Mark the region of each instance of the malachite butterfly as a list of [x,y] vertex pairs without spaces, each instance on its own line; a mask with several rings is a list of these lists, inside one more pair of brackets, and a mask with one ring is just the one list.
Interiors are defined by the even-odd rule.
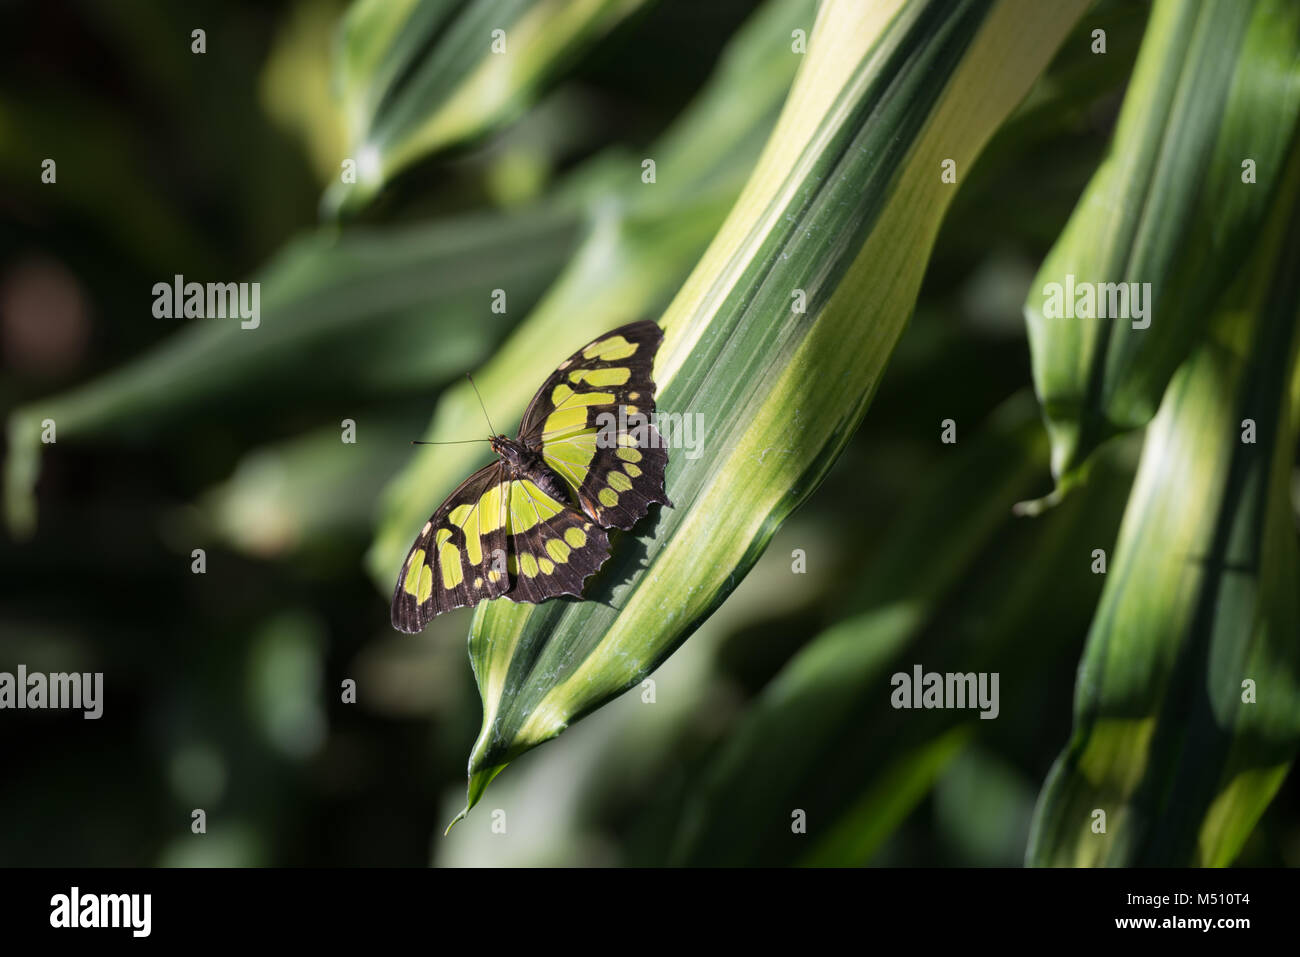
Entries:
[[535,604],[560,595],[581,596],[584,581],[602,566],[611,553],[606,528],[631,529],[656,502],[671,505],[664,491],[664,472],[668,456],[661,437],[650,420],[654,406],[653,362],[663,334],[653,321],[640,321],[617,328],[593,340],[560,364],[535,395],[524,412],[517,439],[495,434],[489,440],[498,460],[471,475],[440,506],[422,528],[403,563],[393,594],[391,616],[395,629],[417,633],[437,614],[494,597]]

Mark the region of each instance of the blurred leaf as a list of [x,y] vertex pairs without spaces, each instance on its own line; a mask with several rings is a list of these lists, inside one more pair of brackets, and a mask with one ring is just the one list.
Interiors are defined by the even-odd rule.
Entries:
[[[813,0],[771,0],[736,33],[708,85],[648,152],[657,160],[658,182],[642,184],[639,163],[623,155],[602,156],[564,182],[552,200],[591,209],[588,237],[541,303],[474,378],[495,420],[517,419],[546,375],[576,346],[617,325],[642,318],[663,306],[698,259],[740,191],[770,130],[801,59],[790,48],[791,29],[811,23],[816,9]],[[387,594],[412,538],[440,501],[482,462],[483,449],[474,445],[422,447],[386,491],[375,540],[366,564],[380,591]],[[424,439],[443,443],[481,434],[483,421],[477,397],[467,383],[461,383],[445,391]]]
[[267,113],[301,140],[320,184],[328,183],[340,173],[339,158],[345,151],[342,119],[330,91],[330,43],[343,7],[341,0],[297,0],[290,9],[286,22],[279,30],[260,77],[260,99]]
[[322,649],[326,641],[321,624],[312,617],[297,611],[285,611],[263,625],[254,637],[248,664],[247,685],[247,705],[257,726],[270,746],[292,759],[303,760],[318,751],[324,741],[326,724],[322,703]]
[[[1128,0],[1099,0],[1077,24],[1046,71],[986,147],[945,219],[931,271],[945,270],[953,259],[982,260],[995,233],[997,247],[1032,261],[1017,294],[1014,309],[1005,312],[998,322],[1024,330],[1023,306],[1026,292],[1046,252],[1057,240],[1083,188],[1096,172],[1141,40],[1150,6]],[[1106,55],[1093,54],[1093,30],[1106,31]]]
[[[910,766],[926,754],[957,756],[958,738],[948,750],[943,744],[965,728],[986,743],[994,737],[1034,736],[1053,717],[1052,676],[1083,642],[1081,622],[1096,605],[1101,580],[1087,569],[1092,544],[1110,545],[1132,474],[1109,460],[1102,464],[1087,489],[1050,515],[1028,523],[1010,518],[921,630],[906,640],[906,651],[879,665],[874,694],[866,692],[828,737],[805,743],[821,747],[825,762],[791,785],[825,822],[823,830],[842,837],[842,845],[828,835],[817,842],[812,857],[799,856],[800,861],[839,866],[889,862],[883,839],[893,836],[912,807],[883,791],[877,770]],[[998,719],[986,721],[963,709],[899,710],[892,708],[890,676],[920,664],[928,670],[999,675]],[[915,781],[907,792],[915,803],[928,793],[919,786],[947,770],[943,763],[920,764],[928,776]],[[1004,808],[1000,819],[984,822],[990,830],[1011,827],[1016,808]],[[770,853],[775,842],[768,836],[760,850]],[[846,811],[845,804],[858,793],[863,795]]]
[[977,866],[1021,867],[1038,781],[1030,779],[988,749],[975,747],[966,750],[948,765],[934,787],[934,813],[937,825],[949,845],[957,849],[960,863]]
[[973,726],[950,728],[934,739],[903,751],[894,763],[880,770],[871,785],[846,814],[831,824],[823,838],[813,840],[813,848],[800,862],[805,866],[856,866],[869,860],[902,820],[930,790],[949,764],[962,753],[973,733]]
[[197,868],[243,868],[269,866],[274,862],[268,860],[265,842],[253,827],[242,821],[220,821],[204,834],[204,841],[193,841],[182,837],[172,840],[159,856],[156,866],[164,868],[192,867]]
[[[988,163],[995,152],[1012,151],[1069,131],[1086,122],[1090,111],[1095,111],[1101,98],[1122,91],[1138,51],[1150,5],[1123,0],[1099,0],[1088,11],[1062,46],[1048,70],[1010,117],[981,158],[981,167]],[[1105,55],[1094,53],[1094,30],[1104,30],[1106,37]]]
[[[1033,865],[1225,865],[1231,862],[1279,786],[1300,743],[1300,569],[1289,495],[1297,428],[1296,364],[1300,243],[1300,154],[1292,154],[1285,202],[1278,204],[1266,239],[1257,245],[1243,307],[1237,298],[1215,318],[1209,335],[1174,377],[1150,432],[1077,681],[1074,736],[1054,767],[1041,794],[1027,859]],[[1105,832],[1094,833],[1096,811],[1105,811]],[[1254,441],[1246,441],[1247,420],[1254,424]]]
[[[135,223],[136,204],[112,196],[120,189],[146,184],[145,194],[155,201],[161,196],[190,219],[202,219],[197,231],[216,246],[218,254],[229,257],[235,244],[245,256],[252,241],[255,260],[277,247],[310,208],[314,191],[299,152],[269,123],[260,103],[259,69],[267,50],[254,16],[245,20],[244,10],[206,5],[128,2],[79,4],[76,9],[102,36],[126,74],[103,84],[106,99],[113,103],[123,82],[139,100],[130,118],[132,169],[120,177],[86,171],[83,178],[94,179],[123,223]],[[208,20],[208,43],[216,48],[196,60],[189,36],[200,20]],[[167,267],[184,261],[186,271],[194,267],[161,236],[152,237]],[[87,147],[100,141],[82,134],[68,152],[87,161],[98,152]],[[81,88],[95,85],[93,72],[84,76]],[[85,113],[64,124],[78,130]],[[243,242],[221,234],[223,225]],[[245,149],[232,155],[236,143]]]
[[323,203],[329,212],[351,212],[362,208],[399,172],[424,157],[488,131],[516,117],[557,70],[641,5],[644,0],[355,0],[341,26],[336,53],[336,87],[341,100],[349,144],[347,157],[356,163],[356,183],[334,182]]
[[340,428],[332,425],[292,439],[258,448],[243,456],[231,477],[205,493],[199,504],[206,521],[222,539],[241,551],[265,558],[294,553],[314,544],[324,545],[368,532],[375,494],[405,454],[411,432],[405,425],[366,415],[357,422],[357,444],[342,444]]
[[[871,863],[973,734],[988,736],[1004,725],[1038,727],[1045,704],[1037,695],[1071,643],[1072,627],[1094,607],[1101,581],[1087,571],[1092,543],[1107,545],[1119,516],[1130,474],[1106,462],[1093,482],[1053,512],[1032,522],[1012,517],[1010,507],[1046,461],[1048,451],[1027,393],[1010,399],[983,428],[910,498],[903,512],[884,532],[881,550],[861,575],[864,609],[818,634],[770,681],[715,751],[706,755],[679,820],[670,860],[677,864],[716,866],[793,864],[851,866]],[[984,721],[968,710],[897,710],[892,705],[890,676],[920,663],[928,670],[1000,674],[999,719]],[[807,836],[790,833],[790,809],[805,809],[809,825]]]
[[[830,744],[873,689],[882,704],[888,701],[887,667],[934,615],[940,602],[965,576],[998,529],[1008,521],[1012,505],[1029,490],[1046,458],[1046,445],[1030,397],[1022,395],[1004,406],[985,430],[959,444],[952,461],[914,495],[905,511],[886,532],[879,554],[861,577],[862,589],[853,605],[862,610],[816,637],[783,668],[708,764],[703,781],[691,791],[674,852],[675,861],[716,865],[754,863],[746,854],[761,854],[771,841],[741,835],[780,826],[787,832],[790,808],[805,807],[800,785],[834,761]],[[899,754],[889,770],[883,770],[845,826],[855,833],[853,845],[864,860],[926,791],[946,758],[954,755],[967,736],[959,734],[913,754]],[[813,850],[809,863],[818,861],[829,852]],[[857,822],[876,821],[868,835]],[[827,833],[823,819],[813,833]]]
[[491,312],[492,289],[505,287],[522,304],[534,299],[567,256],[579,226],[572,210],[543,207],[507,217],[477,216],[383,231],[357,229],[338,236],[325,231],[299,239],[260,272],[260,325],[245,329],[239,319],[171,320],[188,323],[185,328],[142,357],[70,392],[33,401],[10,413],[5,481],[8,522],[16,535],[30,534],[37,512],[32,491],[39,472],[41,421],[53,419],[59,441],[154,433],[216,403],[244,403],[264,414],[326,395],[380,394],[426,388],[444,382],[488,353],[511,324],[512,315]]
[[[17,96],[0,91],[0,175],[4,178],[7,201],[71,218],[75,216],[119,252],[151,267],[162,261],[209,262],[220,257],[209,238],[161,195],[154,184],[139,176],[138,144],[127,118],[113,105],[101,103],[85,91],[63,92],[37,87]],[[57,158],[58,189],[54,191],[32,174],[46,158]],[[81,148],[90,141],[96,145],[93,156]]]
[[[622,536],[584,602],[553,601],[537,607],[494,601],[478,606],[469,648],[484,703],[484,726],[470,758],[469,810],[509,760],[553,736],[650,673],[725,599],[790,511],[812,492],[858,424],[910,314],[935,234],[953,190],[940,179],[945,159],[966,170],[997,126],[1023,95],[1082,9],[1081,2],[1046,6],[1017,0],[991,4],[935,1],[892,4],[827,3],[820,10],[805,63],[759,166],[710,249],[663,318],[667,337],[656,366],[661,413],[702,418],[704,448],[674,453],[668,469],[668,493],[677,507],[656,513],[639,535]],[[795,289],[806,293],[807,312],[792,309]],[[871,322],[863,322],[862,302],[872,304]]]
[[[1066,229],[1040,269],[1025,304],[1036,384],[1053,444],[1052,468],[1060,491],[1067,490],[1096,446],[1115,434],[1145,425],[1153,416],[1172,373],[1201,338],[1215,297],[1235,277],[1271,204],[1300,106],[1300,6],[1289,0],[1161,0],[1155,5],[1108,158],[1092,179]],[[1046,317],[1049,283],[1070,297],[1073,283],[1147,283],[1146,318],[1074,318],[1073,302],[1064,303],[1065,317]],[[1097,309],[1133,303],[1098,290]],[[1243,183],[1243,161],[1254,161],[1256,183]]]

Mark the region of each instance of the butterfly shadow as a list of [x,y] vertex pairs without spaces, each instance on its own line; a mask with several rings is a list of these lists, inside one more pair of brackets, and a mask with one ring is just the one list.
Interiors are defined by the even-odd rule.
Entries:
[[611,557],[587,582],[582,599],[565,596],[565,601],[581,601],[594,602],[618,611],[622,604],[615,604],[616,596],[625,600],[627,595],[619,592],[634,581],[639,574],[649,567],[649,545],[656,537],[662,518],[662,504],[653,503],[646,515],[630,530],[609,529]]

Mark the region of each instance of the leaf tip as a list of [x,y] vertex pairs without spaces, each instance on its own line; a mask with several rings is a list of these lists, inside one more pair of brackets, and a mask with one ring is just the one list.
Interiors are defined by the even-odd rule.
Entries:
[[1018,517],[1037,517],[1055,507],[1063,500],[1065,491],[1059,486],[1045,496],[1015,503],[1012,508],[1012,513]]
[[470,808],[468,805],[455,816],[447,826],[444,832],[444,838],[448,835],[454,826],[466,817]]
[[3,475],[5,522],[14,541],[28,540],[34,533],[36,522],[36,508],[35,487],[40,472],[41,430],[41,419],[23,409],[11,414],[8,423],[8,453]]

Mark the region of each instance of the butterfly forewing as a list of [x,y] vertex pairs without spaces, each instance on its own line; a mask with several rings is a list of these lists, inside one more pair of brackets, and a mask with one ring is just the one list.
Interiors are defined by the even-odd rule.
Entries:
[[668,454],[650,418],[655,411],[653,361],[663,335],[656,323],[645,321],[622,326],[584,346],[561,364],[540,389],[525,413],[518,440],[542,454],[546,464],[566,481],[584,512],[602,526],[629,529],[647,513],[652,502],[670,503],[664,492],[664,471]]

